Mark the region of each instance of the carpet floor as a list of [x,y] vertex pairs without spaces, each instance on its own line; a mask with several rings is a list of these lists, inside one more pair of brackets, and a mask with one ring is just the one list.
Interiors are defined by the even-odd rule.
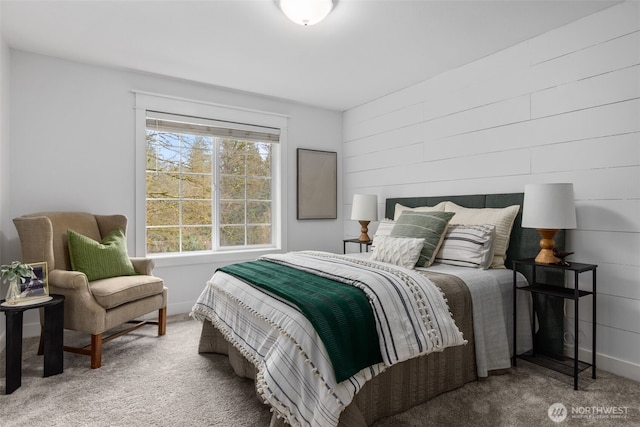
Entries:
[[[102,368],[91,371],[88,356],[65,353],[64,374],[43,378],[42,356],[36,356],[37,338],[26,338],[23,344],[22,386],[9,396],[4,394],[4,350],[0,355],[0,424],[5,427],[20,426],[269,426],[271,415],[269,408],[261,403],[256,396],[253,381],[236,377],[225,356],[197,353],[201,323],[183,316],[171,316],[169,320],[166,337],[157,337],[155,327],[146,327],[112,341],[104,346]],[[583,426],[640,426],[640,384],[599,370],[597,380],[592,380],[590,369],[581,374],[578,392],[573,390],[571,378],[519,360],[518,367],[507,374],[493,376],[437,397],[406,412],[377,421],[375,427],[398,426]],[[562,403],[568,412],[565,420],[558,422],[552,421],[548,413],[550,405]],[[65,330],[65,343],[82,344],[87,337]]]

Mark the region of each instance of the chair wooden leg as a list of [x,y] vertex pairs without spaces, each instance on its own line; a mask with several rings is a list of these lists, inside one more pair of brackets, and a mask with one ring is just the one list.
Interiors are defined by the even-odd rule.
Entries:
[[96,369],[101,367],[102,343],[102,334],[91,334],[91,350],[90,354],[91,358],[91,369]]
[[158,318],[158,336],[162,336],[166,334],[167,311],[166,307],[162,307],[164,308],[159,309]]

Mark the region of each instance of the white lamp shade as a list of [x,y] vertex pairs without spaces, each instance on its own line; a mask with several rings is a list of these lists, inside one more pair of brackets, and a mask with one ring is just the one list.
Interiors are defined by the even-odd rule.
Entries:
[[292,21],[300,25],[313,25],[319,22],[325,18],[333,8],[334,4],[333,0],[280,0],[279,3],[281,9],[286,16]]
[[577,227],[576,214],[574,196],[573,184],[569,183],[548,183],[546,184],[526,184],[525,189],[523,208],[522,226],[527,228],[546,229],[573,229]]
[[377,195],[361,194],[354,194],[351,217],[352,220],[365,221],[378,221],[378,216]]

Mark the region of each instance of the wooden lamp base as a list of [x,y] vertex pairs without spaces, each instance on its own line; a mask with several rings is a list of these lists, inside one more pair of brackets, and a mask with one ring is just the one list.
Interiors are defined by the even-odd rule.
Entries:
[[358,240],[363,243],[366,242],[370,242],[371,240],[368,234],[368,226],[370,222],[371,221],[366,221],[360,220],[359,222],[361,226],[361,235],[360,235]]
[[555,243],[553,239],[558,230],[556,229],[537,229],[537,230],[541,237],[540,244],[541,249],[539,253],[535,259],[536,262],[542,264],[558,264],[561,260],[554,255],[554,251]]

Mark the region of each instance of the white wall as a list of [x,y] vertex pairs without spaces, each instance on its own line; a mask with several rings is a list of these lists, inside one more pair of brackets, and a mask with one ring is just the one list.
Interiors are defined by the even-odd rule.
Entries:
[[[0,31],[0,223],[2,222],[6,208],[5,198],[3,197],[7,192],[9,178],[8,171],[8,155],[9,133],[9,82],[10,78],[9,69],[9,60],[10,56],[9,49],[3,39],[2,33]],[[4,338],[5,326],[5,322],[0,321],[0,337]],[[6,285],[2,284],[0,287],[0,295],[3,299],[6,291]],[[1,245],[0,247],[0,259],[3,259]],[[0,1],[0,19],[2,12],[2,4]]]
[[[5,208],[0,224],[2,232],[2,262],[20,258],[19,238],[10,219],[23,214],[47,210],[79,210],[97,213],[123,213],[129,217],[129,247],[133,248],[134,224],[134,96],[131,90],[137,90],[274,113],[289,116],[286,160],[288,164],[287,223],[288,250],[314,249],[332,251],[341,250],[342,220],[296,221],[296,147],[324,149],[342,153],[341,113],[179,80],[76,63],[15,50],[11,50],[11,95],[9,171],[2,174],[12,176],[11,188],[2,197]],[[169,290],[169,314],[188,312],[218,265],[211,262],[181,265],[158,261],[154,273],[164,279]]]
[[[343,116],[345,213],[349,211],[352,195],[357,192],[378,194],[381,214],[385,197],[515,192],[522,192],[525,184],[540,182],[574,182],[579,229],[568,232],[568,248],[577,252],[571,259],[581,262],[598,264],[597,329],[597,362],[600,368],[640,381],[640,185],[640,14],[638,2],[626,2],[439,76],[345,112]],[[589,303],[582,303],[580,310],[580,347],[584,357],[589,357],[592,346],[590,335],[592,316]],[[354,237],[358,228],[356,223],[346,220],[345,236]],[[566,331],[573,331],[573,319],[569,317]],[[567,304],[568,313],[572,313],[572,304]]]

